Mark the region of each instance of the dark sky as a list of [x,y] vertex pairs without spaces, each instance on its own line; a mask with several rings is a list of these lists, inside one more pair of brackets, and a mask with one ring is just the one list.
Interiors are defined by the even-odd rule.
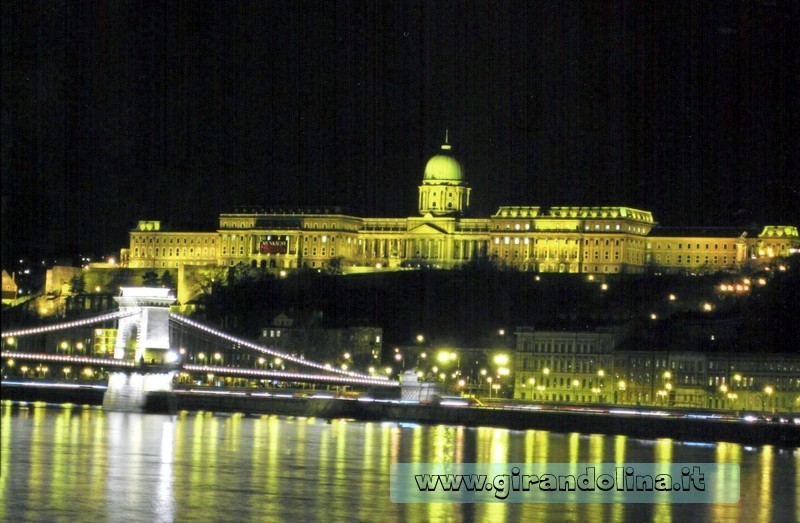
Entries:
[[340,204],[372,217],[415,215],[418,188],[426,160],[438,150],[446,128],[473,191],[472,215],[489,215],[498,205],[626,205],[651,210],[662,225],[800,224],[798,181],[800,152],[800,2],[578,2],[408,2],[64,2],[24,0],[2,3],[2,133],[3,263],[25,254],[112,253],[127,243],[127,233],[139,219],[160,219],[175,228],[214,227],[217,215],[243,203],[285,206]]

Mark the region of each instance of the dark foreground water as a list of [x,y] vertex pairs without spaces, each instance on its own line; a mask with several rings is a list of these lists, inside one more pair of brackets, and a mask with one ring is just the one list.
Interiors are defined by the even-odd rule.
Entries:
[[[259,418],[192,413],[169,416],[105,412],[93,407],[23,407],[4,404],[1,411],[0,518],[6,521],[249,521],[548,521],[798,521],[800,517],[800,452],[769,446],[751,448],[733,444],[694,445],[666,439],[648,441],[616,436],[588,435],[447,426],[427,426],[266,416]],[[389,495],[389,469],[392,462],[546,463],[661,462],[739,463],[741,467],[741,501],[737,504],[715,505],[527,504],[392,504]]]

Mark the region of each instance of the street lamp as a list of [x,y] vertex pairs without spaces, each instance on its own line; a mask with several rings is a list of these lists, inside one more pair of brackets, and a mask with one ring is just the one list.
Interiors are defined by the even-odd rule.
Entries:
[[764,409],[762,410],[767,410],[767,408],[770,402],[773,392],[774,394],[774,389],[771,385],[767,385],[764,389],[764,393],[767,395],[764,405]]
[[197,359],[202,361],[204,364],[207,363],[206,357],[205,353],[201,352],[197,354]]

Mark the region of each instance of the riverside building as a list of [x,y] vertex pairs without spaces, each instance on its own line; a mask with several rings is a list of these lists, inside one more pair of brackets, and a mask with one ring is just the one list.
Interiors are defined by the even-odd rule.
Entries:
[[513,370],[515,399],[549,403],[634,405],[752,411],[800,412],[800,355],[794,354],[620,350],[615,346],[619,332],[612,329],[597,329],[582,331],[548,331],[522,327],[516,332],[517,342]]

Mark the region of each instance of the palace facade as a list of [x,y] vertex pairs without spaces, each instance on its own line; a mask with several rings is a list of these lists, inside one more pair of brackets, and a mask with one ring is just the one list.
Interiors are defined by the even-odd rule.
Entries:
[[653,271],[691,273],[736,270],[749,260],[787,256],[800,250],[797,226],[766,226],[755,230],[731,228],[683,229],[658,227],[650,212],[626,207],[566,207],[502,206],[490,218],[465,218],[471,195],[460,164],[451,154],[451,145],[445,142],[441,151],[427,162],[418,197],[419,216],[403,218],[363,218],[336,208],[312,209],[244,208],[220,215],[217,231],[187,232],[161,230],[159,221],[141,221],[130,234],[130,245],[121,251],[121,264],[134,268],[177,268],[183,265],[249,266],[280,270],[304,268],[379,268],[407,266],[416,267],[453,268],[476,257],[489,257],[521,271],[602,274],[637,273]]

